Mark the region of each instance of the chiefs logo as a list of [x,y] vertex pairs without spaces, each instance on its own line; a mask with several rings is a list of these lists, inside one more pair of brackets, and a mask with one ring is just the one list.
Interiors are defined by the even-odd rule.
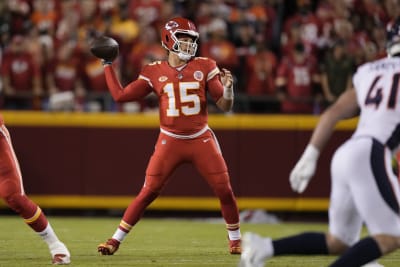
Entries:
[[164,82],[169,79],[165,76],[161,76],[160,78],[159,76],[159,80],[158,78],[159,82]]
[[195,80],[199,81],[203,80],[204,75],[203,72],[199,71],[195,71],[193,75]]
[[165,28],[166,30],[170,30],[174,28],[176,28],[180,25],[176,22],[174,21],[170,21],[165,24]]

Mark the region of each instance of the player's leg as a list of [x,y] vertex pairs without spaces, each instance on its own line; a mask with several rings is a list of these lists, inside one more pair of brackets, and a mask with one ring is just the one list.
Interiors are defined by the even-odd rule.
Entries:
[[391,164],[391,157],[390,153],[383,145],[376,141],[367,139],[362,139],[357,141],[359,155],[355,155],[358,159],[359,164],[363,162],[369,166],[361,169],[359,165],[353,167],[354,177],[356,178],[350,180],[351,191],[358,210],[369,231],[370,236],[363,239],[356,243],[349,249],[336,261],[330,266],[358,266],[370,261],[378,258],[398,248],[400,244],[400,230],[399,207],[400,192],[397,177],[393,174]]
[[353,142],[346,142],[337,150],[333,156],[331,166],[331,189],[329,213],[329,234],[327,240],[328,248],[331,254],[341,254],[347,249],[359,240],[362,227],[362,219],[358,211],[354,201],[354,197],[350,189],[349,180],[355,175],[352,170],[345,166],[353,165],[360,169],[366,169],[367,167],[361,167],[362,161],[355,163],[353,153],[357,152],[357,147],[354,147]]
[[52,260],[54,264],[68,264],[70,261],[70,253],[66,247],[58,238],[40,207],[27,197],[24,193],[22,178],[18,162],[13,149],[8,131],[4,126],[0,126],[0,196],[10,208],[22,217],[27,225],[31,227],[48,245],[52,256]]
[[228,232],[229,244],[231,254],[241,254],[241,238],[239,218],[239,214],[236,200],[230,183],[230,179],[225,161],[222,156],[219,146],[214,136],[211,132],[206,132],[203,136],[194,142],[194,150],[198,152],[193,157],[192,161],[199,172],[206,180],[212,189],[215,195],[219,198],[222,215],[226,223],[226,227]]
[[134,198],[125,211],[121,221],[113,236],[104,243],[98,244],[98,251],[103,255],[113,255],[118,249],[120,244],[130,232],[133,227],[141,218],[145,210],[158,196],[167,182],[170,175],[180,162],[181,161],[179,147],[177,144],[178,141],[161,133],[157,142],[154,153],[151,157],[146,170],[145,182],[138,195]]
[[[331,205],[329,210],[330,222],[330,233],[316,232],[306,232],[278,239],[264,238],[253,233],[245,233],[243,239],[243,251],[241,259],[241,266],[246,267],[264,266],[264,261],[271,257],[282,255],[318,255],[337,254],[342,252],[347,247],[346,243],[336,236],[337,233],[342,233],[348,228],[351,235],[345,237],[350,239],[350,243],[356,241],[361,228],[361,218],[355,214],[351,214],[355,207],[344,183],[337,179],[333,179],[331,190]],[[349,217],[346,221],[347,224],[342,225],[342,221],[334,219],[343,217]]]

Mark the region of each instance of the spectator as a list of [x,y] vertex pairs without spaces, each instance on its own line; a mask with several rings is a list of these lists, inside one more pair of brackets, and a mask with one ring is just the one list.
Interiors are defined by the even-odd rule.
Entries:
[[[364,62],[364,56],[362,46],[366,39],[365,32],[363,31],[361,21],[359,26],[355,26],[350,22],[346,19],[339,19],[335,21],[334,27],[334,31],[336,36],[336,40],[343,40],[346,45],[346,49],[349,54],[353,55],[356,66],[358,66]],[[354,27],[358,30],[355,32]],[[356,17],[358,16],[353,16]]]
[[55,4],[54,0],[33,0],[33,11],[31,16],[31,20],[34,26],[38,29],[39,33],[45,33],[53,36],[55,31],[56,25],[58,19],[57,14],[55,8]]
[[[239,23],[235,24],[234,28],[235,30],[235,34],[233,40],[233,42],[236,48],[236,54],[238,58],[240,66],[245,66],[247,57],[256,54],[256,34],[254,26],[251,22],[244,21]],[[241,68],[237,68],[235,75],[238,80],[238,90],[243,92],[246,88],[246,74]]]
[[25,37],[21,35],[15,35],[12,39],[9,49],[5,52],[1,68],[2,80],[4,91],[4,108],[9,109],[30,109],[34,108],[36,109],[40,108],[40,103],[37,103],[38,97],[42,96],[42,88],[40,82],[40,74],[39,67],[36,62],[35,62],[31,53],[27,51],[27,41]]
[[72,41],[62,43],[58,48],[56,55],[52,62],[48,64],[46,79],[47,87],[49,91],[50,100],[54,99],[62,93],[70,92],[62,95],[71,96],[62,103],[55,103],[51,100],[48,107],[52,110],[70,110],[79,109],[82,104],[85,92],[80,75],[79,67],[80,61],[79,56],[76,51],[76,43]]
[[315,13],[321,24],[322,31],[319,42],[319,46],[321,50],[322,54],[330,47],[335,43],[334,26],[337,20],[344,19],[350,19],[350,10],[346,5],[346,1],[328,0],[323,0],[318,2],[318,5]]
[[68,42],[69,40],[73,40],[77,41],[78,37],[78,29],[80,18],[79,7],[76,1],[66,0],[62,0],[60,4],[60,19],[59,17],[57,28],[54,34],[55,44],[56,45],[63,42]]
[[400,16],[400,1],[398,0],[384,0],[384,9],[387,14],[387,21],[385,21],[385,23],[389,23],[390,21],[394,21],[396,18]]
[[[94,56],[89,53],[89,49],[85,49],[86,52],[81,53],[80,68],[80,72],[86,93],[81,92],[86,96],[84,102],[85,106],[80,108],[88,111],[92,112],[107,111],[115,111],[116,107],[114,102],[108,92],[108,88],[106,82],[102,64]],[[117,61],[115,64],[115,69],[120,69]]]
[[[290,40],[290,32],[293,26],[296,25],[299,27],[300,33],[300,39],[304,44],[307,49],[312,52],[313,56],[318,56],[318,49],[319,39],[322,33],[322,28],[321,23],[318,18],[314,13],[311,7],[311,0],[296,0],[297,6],[298,8],[296,13],[288,18],[287,19],[284,24],[284,30],[283,34],[284,40]],[[299,40],[295,40],[296,44]]]
[[10,13],[10,22],[9,31],[11,36],[24,33],[27,27],[31,24],[30,17],[32,11],[29,0],[8,0],[10,1],[5,1],[8,5],[8,9]]
[[46,88],[47,85],[45,81],[46,80],[48,65],[54,57],[54,53],[55,49],[53,39],[51,35],[45,32],[39,32],[39,29],[32,25],[29,29],[29,34],[26,36],[28,45],[27,50],[33,57],[34,62],[38,66],[40,74],[40,82],[44,93],[49,88]]
[[80,23],[78,29],[78,45],[83,47],[81,49],[86,49],[88,44],[93,39],[90,39],[94,37],[105,33],[109,25],[109,21],[103,20],[101,16],[99,16],[98,8],[95,0],[86,0],[80,2]]
[[151,26],[157,29],[160,23],[162,2],[161,0],[138,0],[134,1],[129,1],[129,16],[136,21],[138,21],[142,27],[147,26]]
[[325,99],[329,104],[333,103],[342,93],[342,92],[351,88],[351,77],[355,70],[355,66],[354,61],[350,54],[347,52],[345,43],[341,39],[334,44],[331,50],[327,54],[321,66],[321,84]]
[[246,92],[249,97],[249,108],[251,112],[271,112],[275,113],[279,111],[279,105],[277,98],[275,87],[276,69],[278,65],[278,60],[275,54],[264,45],[259,43],[257,48],[257,52],[253,55],[248,55],[246,59],[246,85]]
[[281,45],[281,49],[282,57],[288,56],[292,54],[295,49],[296,44],[301,43],[303,44],[304,48],[306,54],[312,56],[317,56],[317,51],[315,50],[315,46],[314,46],[307,42],[303,42],[302,35],[302,26],[301,24],[297,22],[293,22],[290,26],[289,30],[288,31],[284,36]]
[[232,42],[227,38],[227,25],[225,21],[219,18],[214,18],[208,26],[209,35],[209,39],[201,44],[200,56],[205,57],[214,58],[220,68],[224,68],[232,70],[235,70],[238,65],[239,60],[236,54],[236,48]]
[[[142,66],[143,59],[148,52],[153,51],[152,53],[159,54],[162,50],[162,55],[166,56],[165,49],[160,48],[159,41],[156,30],[152,27],[149,26],[142,29],[143,34],[140,34],[138,40],[132,47],[129,53],[127,63],[127,67],[128,71],[127,72],[129,79],[133,79],[137,78]],[[157,58],[156,54],[154,58]]]
[[303,43],[297,43],[292,55],[287,56],[283,58],[279,66],[275,85],[276,85],[278,92],[278,97],[281,102],[281,112],[286,113],[300,113],[305,114],[320,113],[319,107],[319,103],[321,99],[321,95],[317,89],[320,82],[320,78],[316,63],[315,58],[306,55]]
[[[138,22],[130,17],[129,16],[128,1],[124,0],[125,1],[120,1],[117,10],[113,16],[111,20],[110,26],[108,30],[108,34],[115,38],[119,44],[120,62],[121,66],[125,66],[130,63],[124,61],[128,56],[130,52],[131,48],[137,40],[140,32],[140,28]],[[129,74],[124,70],[127,68],[121,68],[120,71],[122,76],[122,80],[128,80],[132,78],[127,76]],[[142,35],[148,35],[144,30]]]

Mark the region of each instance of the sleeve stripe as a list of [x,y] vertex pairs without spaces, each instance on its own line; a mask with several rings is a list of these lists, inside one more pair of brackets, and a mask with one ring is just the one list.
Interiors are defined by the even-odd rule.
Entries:
[[140,79],[144,80],[153,88],[154,88],[149,78],[146,77],[142,75],[139,75],[138,79]]
[[212,70],[212,71],[208,73],[207,77],[207,81],[211,80],[213,78],[218,74],[220,73],[220,71],[218,67],[217,67]]

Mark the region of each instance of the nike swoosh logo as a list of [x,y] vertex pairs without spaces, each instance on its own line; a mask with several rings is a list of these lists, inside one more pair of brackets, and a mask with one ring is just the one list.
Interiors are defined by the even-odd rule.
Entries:
[[211,138],[208,138],[206,139],[203,140],[204,143],[208,142]]

